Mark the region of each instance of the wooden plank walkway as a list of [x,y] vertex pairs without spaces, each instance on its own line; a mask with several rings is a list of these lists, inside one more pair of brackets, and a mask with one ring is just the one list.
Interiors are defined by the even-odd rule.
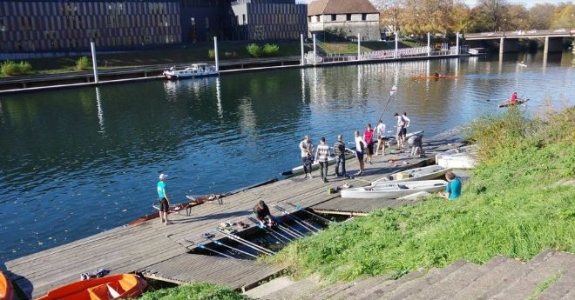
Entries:
[[[220,239],[225,237],[213,230],[222,222],[242,222],[251,224],[247,217],[251,215],[253,206],[260,200],[264,200],[270,208],[272,214],[281,215],[273,206],[278,205],[291,212],[298,210],[292,204],[304,207],[316,207],[333,211],[368,212],[373,209],[380,208],[382,204],[345,201],[336,194],[327,194],[326,189],[347,183],[356,186],[362,186],[386,174],[424,163],[427,158],[410,158],[406,154],[375,156],[373,164],[367,164],[363,176],[353,179],[343,179],[329,176],[330,182],[323,183],[316,170],[313,179],[304,179],[300,176],[285,179],[223,198],[223,204],[208,203],[194,207],[190,216],[183,214],[170,214],[171,224],[166,226],[160,223],[159,219],[151,220],[136,226],[119,228],[30,255],[6,262],[10,277],[28,296],[37,297],[57,286],[80,279],[80,274],[103,268],[115,273],[143,271],[152,273],[159,278],[171,279],[175,281],[204,281],[216,283],[236,288],[256,283],[279,271],[278,267],[253,262],[224,259],[188,253],[195,243],[202,242],[200,238],[203,233],[210,232],[215,234],[214,239]],[[438,151],[460,146],[456,143],[448,145],[445,141],[427,143],[426,151],[434,150]],[[347,161],[348,174],[356,173],[359,164],[355,158]]]

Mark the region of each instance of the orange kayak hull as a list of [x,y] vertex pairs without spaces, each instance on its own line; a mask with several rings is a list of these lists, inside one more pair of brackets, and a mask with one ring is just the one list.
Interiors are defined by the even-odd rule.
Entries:
[[90,300],[107,300],[125,298],[135,298],[140,296],[148,286],[146,281],[137,275],[133,274],[120,274],[78,281],[58,287],[50,291],[45,295],[37,299],[38,300]]
[[3,300],[13,300],[14,298],[14,293],[12,285],[10,281],[1,270],[0,272],[0,299]]

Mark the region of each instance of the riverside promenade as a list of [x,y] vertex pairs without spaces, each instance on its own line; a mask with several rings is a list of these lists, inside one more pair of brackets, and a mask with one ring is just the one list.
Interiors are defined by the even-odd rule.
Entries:
[[[223,222],[241,222],[252,224],[248,219],[255,204],[262,199],[270,206],[272,214],[279,216],[283,213],[274,208],[277,204],[291,212],[299,210],[294,205],[312,210],[319,205],[326,211],[361,215],[380,208],[408,204],[397,200],[341,199],[339,194],[327,194],[326,189],[348,184],[355,187],[368,185],[372,181],[393,172],[434,162],[434,153],[457,147],[461,144],[456,136],[445,135],[431,140],[424,139],[424,148],[429,156],[421,158],[411,157],[405,153],[387,154],[383,156],[374,156],[373,164],[367,164],[363,175],[354,179],[342,179],[329,176],[326,184],[317,175],[312,179],[305,179],[300,176],[291,177],[225,197],[220,205],[216,201],[193,207],[190,217],[185,214],[170,214],[172,224],[163,226],[158,219],[152,219],[135,226],[127,226],[111,230],[60,246],[6,262],[9,279],[30,298],[35,298],[58,286],[79,280],[80,274],[100,269],[110,270],[112,274],[119,273],[138,272],[147,277],[175,283],[208,282],[248,291],[260,282],[278,274],[284,270],[283,266],[256,261],[192,254],[191,250],[201,245],[211,243],[201,235],[208,232],[216,233],[212,240],[225,240],[225,236],[213,230]],[[348,173],[352,174],[358,171],[357,159],[349,159],[347,165]],[[183,199],[172,199],[174,203],[187,201]],[[333,174],[333,166],[328,171]],[[237,233],[242,236],[242,229]]]

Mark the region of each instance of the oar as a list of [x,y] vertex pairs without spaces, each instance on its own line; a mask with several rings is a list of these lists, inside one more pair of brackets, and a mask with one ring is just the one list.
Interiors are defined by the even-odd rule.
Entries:
[[[294,241],[294,240],[278,232],[273,230],[274,229],[269,229],[259,221],[252,217],[248,217],[249,220],[253,222],[261,229],[269,233],[270,234],[279,241],[283,243],[282,239],[288,242],[288,243]],[[277,237],[279,236],[280,238]]]
[[252,248],[257,249],[261,252],[266,254],[272,256],[276,254],[275,252],[260,246],[256,244],[242,238],[236,235],[228,233],[222,230],[218,229],[217,230],[217,231],[229,238],[237,241],[243,244]]
[[386,105],[385,105],[383,110],[380,116],[377,121],[381,120],[386,109],[392,97],[397,91],[397,86],[394,84],[392,87],[391,91],[390,89],[390,94],[387,100]]
[[209,239],[217,245],[225,247],[244,254],[245,255],[255,258],[257,258],[257,256],[242,250],[238,248],[237,248],[224,244],[217,240],[212,240],[210,237]]
[[221,252],[215,250],[207,247],[203,244],[202,243],[198,243],[197,246],[202,249],[204,249],[217,254],[228,258],[235,258],[231,256]]
[[286,203],[294,207],[299,211],[302,211],[307,213],[329,224],[329,223],[333,223],[332,221],[317,214],[311,212],[304,208],[299,205],[296,205],[290,202],[288,202]]
[[320,229],[317,228],[310,224],[306,224],[304,221],[297,217],[293,215],[288,211],[282,207],[281,207],[277,205],[274,207],[279,210],[285,215],[286,215],[299,224],[311,232],[315,233],[320,232]]
[[501,98],[503,99],[487,99],[487,101],[503,101],[508,99],[505,98]]

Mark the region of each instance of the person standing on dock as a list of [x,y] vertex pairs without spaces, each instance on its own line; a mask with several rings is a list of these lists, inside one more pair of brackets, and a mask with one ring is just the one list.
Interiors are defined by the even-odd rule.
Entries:
[[312,157],[313,145],[309,136],[307,135],[306,135],[299,145],[303,166],[304,174],[304,178],[309,178],[307,177],[313,178],[311,174],[312,168]]
[[354,175],[361,175],[363,174],[364,166],[364,162],[363,158],[364,154],[364,150],[366,149],[367,145],[360,133],[359,130],[356,130],[355,134],[356,156],[359,162],[359,168],[360,170]]
[[159,175],[159,180],[157,184],[157,191],[159,199],[160,204],[159,211],[161,222],[167,225],[169,224],[168,219],[168,214],[170,202],[168,197],[167,190],[167,186],[165,182],[168,177],[169,176],[163,173]]
[[386,138],[385,137],[386,131],[386,127],[382,120],[379,120],[377,125],[376,128],[377,144],[375,152],[375,155],[379,155],[378,154],[381,147],[381,155],[385,155],[385,142]]
[[328,181],[327,177],[328,173],[328,159],[330,156],[330,150],[328,145],[326,144],[325,137],[321,137],[320,139],[320,143],[317,148],[315,155],[315,160],[319,162],[320,168],[320,174],[322,179],[324,183],[327,183]]
[[407,132],[407,128],[411,127],[410,126],[410,120],[407,116],[406,112],[403,113],[403,117],[405,124],[404,129],[405,127],[405,129],[403,133],[403,138],[405,142],[406,139]]
[[397,118],[397,130],[396,134],[397,144],[398,150],[401,150],[404,146],[404,135],[405,137],[404,131],[406,131],[405,127],[406,123],[402,115],[400,115],[396,112],[394,115],[395,118]]
[[[346,169],[345,165],[346,159],[345,147],[345,143],[341,134],[337,135],[337,140],[334,145],[334,152],[336,161],[335,166],[335,175],[338,177],[347,177]],[[339,172],[340,168],[341,166],[341,173]]]
[[373,147],[373,141],[374,131],[371,125],[372,124],[367,124],[366,129],[364,132],[363,138],[364,140],[367,144],[367,152],[363,154],[367,154],[365,161],[369,163],[370,164],[372,164],[372,156],[374,152]]

